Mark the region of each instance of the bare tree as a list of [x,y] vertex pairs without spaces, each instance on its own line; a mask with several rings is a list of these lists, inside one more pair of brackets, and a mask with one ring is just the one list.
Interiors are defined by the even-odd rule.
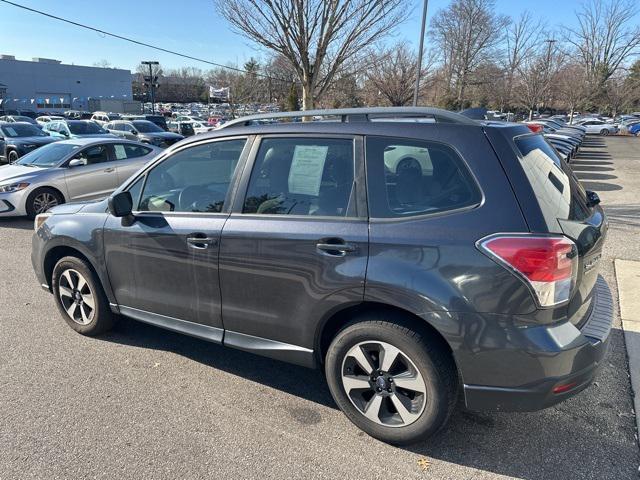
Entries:
[[447,79],[455,88],[456,105],[460,108],[464,106],[466,89],[472,81],[472,73],[479,65],[485,62],[496,53],[496,49],[504,37],[505,30],[509,22],[508,17],[494,14],[495,0],[454,0],[448,7],[437,12],[432,21],[432,35],[443,55]]
[[569,123],[572,123],[575,112],[577,108],[581,108],[585,99],[588,88],[588,83],[583,65],[573,62],[564,66],[558,71],[557,78],[557,82],[558,92],[562,99],[562,105],[569,115]]
[[503,60],[505,73],[504,80],[501,110],[511,106],[515,76],[523,61],[531,55],[539,38],[542,29],[540,21],[535,21],[529,12],[525,10],[518,19],[510,23],[506,30]]
[[304,110],[313,108],[315,103],[330,87],[334,79],[342,73],[346,65],[365,53],[369,45],[386,37],[406,18],[406,2],[398,0],[214,0],[219,13],[231,24],[234,30],[255,42],[287,58],[302,86]]
[[553,81],[564,62],[566,56],[557,45],[555,40],[549,39],[544,42],[540,43],[536,51],[532,53],[525,59],[517,70],[519,75],[518,84],[518,92],[521,105],[527,109],[529,113],[529,119],[531,119],[535,109],[539,107],[546,99]]
[[[416,78],[417,64],[417,56],[404,41],[383,50],[379,53],[371,52],[370,67],[366,73],[366,78],[372,88],[392,106],[404,106],[412,100]],[[420,74],[421,78],[425,76],[433,62],[433,56],[427,56]]]
[[575,47],[588,76],[594,87],[594,93],[599,93],[603,90],[608,79],[614,75],[624,62],[637,53],[640,46],[640,25],[632,24],[637,13],[638,4],[636,0],[590,0],[584,4],[582,10],[576,13],[578,21],[578,28],[567,28],[566,41]]

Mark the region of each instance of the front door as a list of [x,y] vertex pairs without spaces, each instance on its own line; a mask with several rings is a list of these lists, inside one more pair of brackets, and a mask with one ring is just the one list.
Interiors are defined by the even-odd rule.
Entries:
[[[226,344],[276,356],[278,350],[299,353],[301,348],[307,355],[312,350],[317,326],[335,307],[362,302],[368,251],[368,227],[364,202],[360,196],[362,159],[359,139],[351,137],[288,136],[284,137],[263,137],[257,150],[249,179],[244,178],[245,185],[240,187],[232,213],[223,229],[220,254],[220,269]],[[308,361],[288,356],[291,361]]]
[[114,160],[111,155],[109,144],[96,144],[83,149],[74,156],[72,160],[82,160],[83,164],[74,166],[67,166],[65,174],[65,179],[69,196],[71,201],[81,201],[102,198],[108,195],[118,187],[119,183]]
[[[214,141],[188,146],[171,154],[146,172],[128,187],[134,201],[134,221],[109,217],[105,225],[105,252],[107,267],[113,291],[122,313],[152,323],[221,341],[222,331],[218,269],[218,258],[220,235],[228,214],[223,211],[236,167],[246,143],[245,138],[221,141]],[[195,323],[201,327],[197,332],[193,330]]]

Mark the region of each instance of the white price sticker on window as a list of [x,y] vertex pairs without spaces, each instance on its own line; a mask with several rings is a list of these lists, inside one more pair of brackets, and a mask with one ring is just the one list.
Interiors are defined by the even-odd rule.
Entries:
[[119,160],[125,159],[127,158],[127,154],[124,145],[119,144],[115,144],[114,147],[116,159]]
[[288,179],[289,193],[318,196],[321,184],[326,159],[328,151],[328,146],[309,146],[297,145],[295,148]]

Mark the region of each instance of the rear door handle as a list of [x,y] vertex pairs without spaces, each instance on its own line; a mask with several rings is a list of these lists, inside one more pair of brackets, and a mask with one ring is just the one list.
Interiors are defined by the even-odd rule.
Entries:
[[103,170],[105,171],[103,172],[110,173],[112,172],[116,170],[115,169],[114,167],[110,167]]
[[357,248],[355,245],[348,243],[341,239],[330,239],[328,240],[322,240],[316,244],[316,248],[321,251],[321,253],[325,255],[338,256],[344,256],[348,253],[356,252]]

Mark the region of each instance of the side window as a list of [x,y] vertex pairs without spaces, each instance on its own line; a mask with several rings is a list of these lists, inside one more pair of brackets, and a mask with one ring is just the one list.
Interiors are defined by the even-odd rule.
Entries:
[[246,141],[245,139],[214,142],[189,148],[175,153],[148,172],[140,203],[140,211],[191,212],[221,212],[233,175]]
[[144,146],[132,144],[113,144],[114,151],[114,155],[117,160],[131,159],[141,157],[151,153],[152,149]]
[[354,147],[352,139],[277,138],[279,139],[264,139],[261,143],[252,172],[242,213],[263,214],[332,216],[348,217],[354,183]]
[[107,162],[109,161],[108,149],[106,145],[97,145],[88,148],[79,153],[75,158],[81,159],[85,160],[85,164],[88,165]]
[[389,218],[436,213],[470,206],[480,203],[481,194],[466,165],[457,153],[450,147],[440,143],[377,137],[369,137],[366,141],[366,150],[370,213],[371,217]]

